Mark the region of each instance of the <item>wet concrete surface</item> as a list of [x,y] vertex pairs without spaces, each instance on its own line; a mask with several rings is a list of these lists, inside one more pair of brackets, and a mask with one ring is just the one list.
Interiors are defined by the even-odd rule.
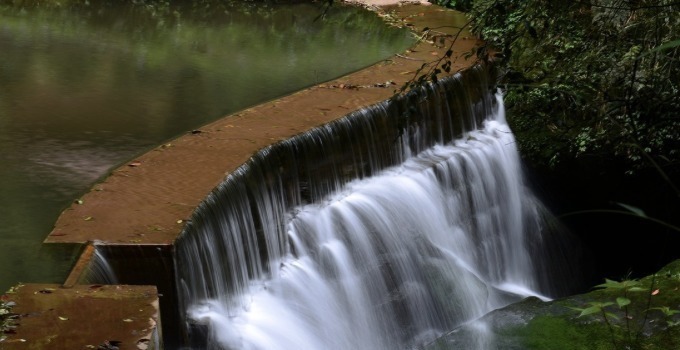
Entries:
[[[366,5],[394,25],[410,27],[422,39],[408,51],[354,73],[254,107],[232,114],[157,147],[119,167],[63,212],[45,243],[97,243],[97,249],[105,250],[122,278],[119,283],[138,284],[155,284],[166,297],[160,299],[164,311],[177,312],[171,282],[173,244],[182,231],[192,213],[199,204],[225,177],[243,164],[258,150],[344,116],[356,110],[390,98],[402,85],[419,75],[418,71],[424,64],[437,61],[447,52],[458,29],[451,27],[466,20],[460,13],[439,7],[416,4],[378,8]],[[85,282],[81,277],[94,250],[89,244],[65,285],[70,287],[31,285],[21,288],[20,293],[13,296],[17,301],[16,312],[23,314],[17,332],[0,344],[0,349],[104,349],[105,341],[118,341],[120,349],[142,349],[155,329],[159,329],[158,300],[155,287],[76,285]],[[463,32],[453,46],[451,75],[476,63],[462,58],[478,41]],[[149,251],[161,256],[156,265],[145,260],[153,258]],[[425,27],[435,28],[428,37],[422,32]],[[174,322],[179,316],[170,314],[169,319]],[[52,293],[40,293],[47,288],[53,289]],[[160,267],[140,269],[139,265]]]
[[[171,245],[182,231],[186,221],[197,206],[228,174],[234,171],[260,149],[341,117],[360,108],[388,99],[407,81],[417,75],[416,71],[425,63],[439,59],[447,50],[452,36],[458,30],[447,26],[461,21],[460,13],[438,7],[412,4],[378,11],[389,22],[410,27],[419,35],[424,27],[436,28],[436,37],[421,41],[410,50],[355,73],[225,117],[143,154],[115,170],[102,182],[97,184],[77,202],[63,212],[45,242],[50,243],[82,243],[96,241],[106,244],[138,244]],[[454,47],[454,58],[470,50],[477,41],[462,34]],[[463,69],[475,62],[460,58],[452,63],[452,73]]]
[[116,347],[120,349],[158,349],[160,336],[160,318],[156,288],[152,286],[136,286],[80,285],[67,288],[52,284],[29,284],[17,288],[16,293],[6,295],[7,301],[16,303],[11,312],[17,314],[16,328],[8,334],[6,339],[0,343],[0,350],[39,349],[101,349],[112,350]]

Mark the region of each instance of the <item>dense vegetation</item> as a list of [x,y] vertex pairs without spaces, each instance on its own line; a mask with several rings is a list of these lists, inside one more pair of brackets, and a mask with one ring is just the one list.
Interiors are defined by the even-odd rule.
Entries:
[[554,165],[564,159],[586,157],[621,161],[629,173],[649,166],[658,167],[670,172],[677,167],[680,135],[680,49],[678,45],[680,29],[680,2],[669,0],[604,0],[559,2],[546,0],[479,0],[472,3],[470,15],[473,19],[473,28],[495,51],[505,72],[502,82],[507,91],[506,100],[512,116],[511,123],[519,138],[521,151],[528,159]]
[[594,0],[562,1],[538,0],[432,0],[468,12],[472,31],[485,41],[472,54],[483,60],[494,59],[501,72],[500,85],[504,92],[509,122],[515,134],[521,154],[534,175],[533,184],[545,191],[541,194],[554,212],[562,216],[564,222],[592,251],[593,279],[605,276],[621,278],[632,271],[639,276],[655,271],[659,266],[679,257],[675,248],[680,240],[680,219],[677,214],[680,202],[680,116],[680,2],[672,0]]
[[[680,293],[676,292],[680,285],[680,260],[662,267],[655,275],[638,280],[627,280],[620,282],[608,280],[593,291],[548,302],[544,302],[536,298],[530,298],[487,314],[481,319],[488,325],[489,337],[494,341],[492,349],[557,350],[634,350],[661,350],[678,349],[680,344],[680,310],[676,310],[680,302]],[[470,340],[480,337],[478,327],[467,325],[445,335],[424,348],[428,350],[445,350],[462,348],[459,344],[469,344]]]
[[680,103],[680,15],[680,2],[669,0],[606,0],[559,2],[544,0],[436,0],[440,4],[468,11],[472,20],[473,30],[489,45],[478,50],[481,55],[495,54],[505,72],[502,80],[514,130],[518,133],[521,150],[526,157],[539,163],[554,165],[563,160],[578,157],[591,157],[597,160],[614,157],[625,165],[626,171],[630,173],[645,167],[659,166],[670,172],[678,163],[678,141],[680,137],[680,120],[677,114]]
[[[625,172],[632,173],[643,168],[653,167],[672,174],[677,172],[679,159],[680,121],[677,112],[680,108],[680,15],[680,2],[673,0],[592,0],[570,1],[530,0],[433,0],[439,4],[467,11],[472,19],[472,29],[489,45],[478,50],[481,55],[495,54],[504,73],[501,83],[506,91],[506,101],[511,115],[510,122],[516,134],[522,154],[535,164],[557,165],[565,160],[586,159],[596,163],[603,159],[619,161]],[[174,20],[169,14],[179,17],[183,11],[203,11],[208,15],[227,11],[234,3],[247,4],[255,1],[225,1],[203,0],[188,3],[150,0],[130,0],[132,4],[149,11],[152,16],[162,16],[161,22]],[[68,0],[55,3],[85,6],[105,6],[107,1]],[[25,4],[44,3],[39,0],[2,0],[0,3]]]

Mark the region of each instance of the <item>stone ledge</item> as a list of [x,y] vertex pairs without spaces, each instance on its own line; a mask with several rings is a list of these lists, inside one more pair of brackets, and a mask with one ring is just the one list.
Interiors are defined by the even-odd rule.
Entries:
[[[81,285],[68,288],[51,284],[29,284],[18,287],[16,293],[7,295],[8,299],[16,304],[11,311],[19,316],[17,321],[18,325],[12,334],[7,334],[7,338],[0,343],[0,350],[31,349],[103,349],[112,350],[114,345],[121,349],[161,349],[161,332],[157,290],[152,286],[139,286]],[[111,345],[107,348],[106,342]]]
[[[544,302],[533,297],[491,312],[480,319],[451,331],[425,347],[424,350],[449,350],[474,348],[479,345],[479,340],[484,338],[486,347],[501,350],[525,350],[618,349],[630,348],[641,349],[655,349],[659,350],[678,349],[680,344],[680,313],[665,316],[658,308],[668,307],[670,311],[680,309],[680,260],[676,260],[659,270],[655,275],[640,279],[637,286],[643,290],[627,293],[617,288],[599,289],[585,294],[575,295],[548,302]],[[612,303],[604,308],[609,315],[612,329],[607,326],[600,312],[582,316],[577,308],[583,309],[593,305],[592,303]],[[625,296],[631,300],[625,311],[617,305],[617,298]],[[628,335],[639,341],[625,341]]]
[[[96,185],[76,203],[62,213],[53,230],[46,239],[46,243],[83,243],[97,241],[101,244],[171,245],[182,231],[187,220],[200,202],[230,173],[239,167],[260,149],[341,117],[355,110],[390,98],[398,88],[412,77],[422,64],[443,56],[449,46],[445,44],[447,31],[450,36],[456,29],[443,27],[452,24],[461,13],[439,7],[409,4],[392,8],[390,17],[408,26],[418,34],[425,26],[442,28],[436,46],[431,42],[421,41],[409,51],[352,74],[234,114],[218,120],[142,155],[115,170],[102,182]],[[454,49],[454,57],[469,50],[477,43],[474,39],[460,38]],[[452,64],[452,73],[461,70],[474,63],[461,58]]]

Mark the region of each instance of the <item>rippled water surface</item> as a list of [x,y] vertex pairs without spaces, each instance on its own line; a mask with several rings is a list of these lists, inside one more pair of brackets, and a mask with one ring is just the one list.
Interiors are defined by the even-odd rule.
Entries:
[[360,9],[335,7],[322,18],[323,9],[313,5],[261,6],[238,9],[201,7],[171,8],[92,3],[88,6],[46,9],[0,7],[0,292],[16,282],[62,282],[79,251],[79,247],[45,246],[40,243],[51,229],[60,211],[114,167],[157,144],[232,112],[359,69],[404,50],[414,42],[406,31],[388,27],[373,14]]

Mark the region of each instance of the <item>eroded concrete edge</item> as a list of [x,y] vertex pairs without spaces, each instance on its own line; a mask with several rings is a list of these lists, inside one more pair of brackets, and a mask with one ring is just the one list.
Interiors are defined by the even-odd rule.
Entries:
[[[103,182],[97,184],[76,203],[62,213],[45,243],[83,243],[95,241],[105,244],[171,245],[182,231],[186,220],[200,203],[225,177],[243,164],[260,149],[346,115],[355,110],[390,98],[399,87],[413,77],[422,64],[442,56],[449,46],[440,44],[456,29],[442,28],[444,34],[433,43],[422,41],[410,50],[355,73],[225,117],[159,147],[114,170]],[[455,12],[438,7],[408,4],[404,6],[382,9],[380,15],[395,23],[407,25],[417,33],[425,26],[437,27],[451,22]],[[454,50],[454,56],[467,52],[477,41],[469,38],[460,38]],[[461,59],[453,64],[452,73],[462,69],[472,63]]]
[[52,284],[28,284],[15,288],[15,293],[7,295],[8,302],[17,303],[11,310],[20,317],[16,320],[17,327],[10,332],[5,340],[0,343],[0,350],[32,349],[111,349],[115,346],[120,349],[160,349],[162,345],[158,295],[155,286],[131,286],[83,285],[67,288]]
[[[260,149],[344,116],[359,108],[371,105],[391,97],[396,89],[413,77],[422,64],[443,56],[456,29],[442,27],[437,38],[426,38],[407,51],[355,73],[225,117],[137,157],[128,164],[115,169],[104,181],[93,186],[91,190],[61,214],[45,243],[88,244],[63,285],[26,285],[10,298],[17,303],[14,312],[22,315],[16,332],[0,343],[0,349],[89,348],[106,348],[107,344],[122,345],[121,349],[162,348],[159,307],[159,295],[155,286],[104,285],[79,285],[95,250],[93,241],[121,255],[134,249],[146,256],[148,251],[157,250],[166,261],[171,254],[172,244],[182,231],[186,220],[203,199],[231,172],[238,168]],[[408,26],[417,34],[426,26],[437,27],[449,25],[454,12],[440,7],[414,3],[395,5],[393,0],[367,0],[356,2],[376,12],[391,24]],[[454,57],[470,50],[477,43],[473,38],[461,37],[454,48]],[[462,70],[474,63],[459,59],[452,64],[452,73]],[[131,278],[130,283],[152,284],[152,282]]]

